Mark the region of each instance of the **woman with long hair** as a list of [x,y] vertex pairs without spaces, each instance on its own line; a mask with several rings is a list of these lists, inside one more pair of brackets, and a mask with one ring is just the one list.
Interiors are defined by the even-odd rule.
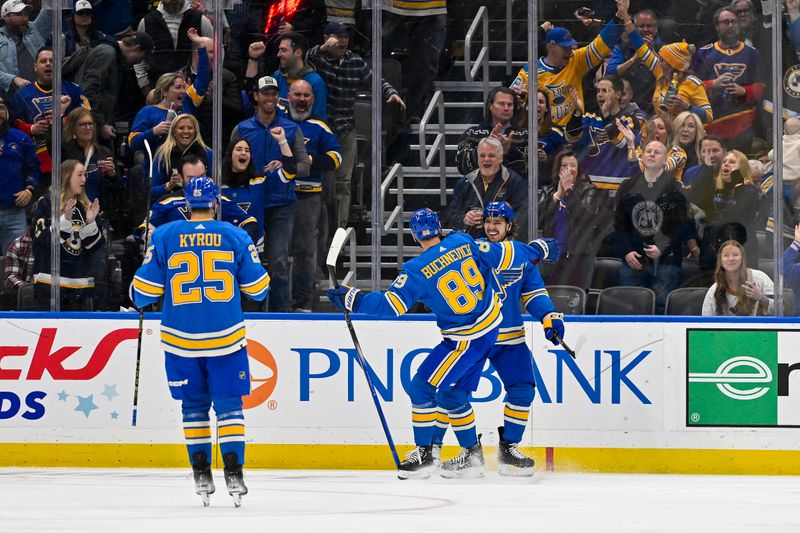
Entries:
[[98,142],[97,137],[97,128],[92,113],[84,108],[78,107],[68,114],[63,133],[63,151],[62,156],[64,160],[72,159],[80,161],[88,165],[85,169],[86,177],[85,192],[90,202],[99,198],[102,209],[106,207],[107,198],[104,192],[106,181],[117,181],[116,166],[110,149]]
[[151,197],[151,203],[156,202],[161,196],[184,186],[180,174],[180,162],[183,157],[190,154],[196,155],[204,161],[207,169],[211,169],[213,154],[212,150],[206,145],[201,135],[198,121],[192,114],[182,114],[170,123],[167,138],[154,154],[154,158]]
[[250,227],[246,228],[258,250],[263,250],[264,239],[263,228],[263,214],[263,178],[257,178],[249,143],[246,139],[236,138],[227,145],[221,164],[221,177],[223,200],[223,207],[227,200],[239,206],[250,216],[254,218],[258,229],[254,230]]
[[556,265],[543,267],[543,275],[547,283],[573,285],[583,288],[588,288],[590,284],[594,261],[603,236],[611,229],[611,215],[609,200],[605,192],[597,188],[586,174],[581,171],[576,153],[568,149],[559,153],[554,159],[553,174],[553,185],[543,188],[540,195],[539,206],[540,225],[544,235],[558,239],[561,258]]
[[687,157],[685,164],[676,175],[677,180],[682,178],[684,168],[689,168],[698,164],[700,153],[700,143],[705,134],[705,130],[702,123],[695,114],[685,111],[678,114],[673,121],[673,127],[675,134],[675,139],[676,145],[684,151]]
[[[104,242],[104,237],[97,224],[100,207],[99,199],[90,202],[85,191],[86,178],[83,163],[70,158],[61,164],[61,186],[59,198],[59,210],[61,215],[58,221],[61,247],[60,260],[60,279],[62,309],[80,310],[85,308],[86,300],[92,296],[95,283],[92,274],[91,254],[95,251],[100,251]],[[38,199],[34,212],[34,241],[33,239],[35,296],[41,308],[49,308],[51,278],[50,274],[51,198],[49,194]]]
[[746,253],[743,246],[737,240],[729,240],[722,243],[717,254],[717,260],[714,277],[715,282],[709,289],[704,300],[702,311],[703,316],[761,316],[770,314],[774,308],[774,300],[768,297],[774,294],[774,284],[767,274],[759,270],[747,268]]
[[625,139],[628,147],[628,160],[633,163],[638,162],[639,172],[644,169],[641,159],[643,152],[643,147],[654,141],[658,141],[668,148],[667,159],[664,166],[664,172],[673,176],[683,172],[687,157],[686,152],[679,146],[675,145],[675,131],[673,127],[673,122],[668,115],[657,111],[654,116],[646,122],[643,128],[640,143],[636,143],[635,135],[632,129],[622,121],[618,120],[616,122],[618,128]]

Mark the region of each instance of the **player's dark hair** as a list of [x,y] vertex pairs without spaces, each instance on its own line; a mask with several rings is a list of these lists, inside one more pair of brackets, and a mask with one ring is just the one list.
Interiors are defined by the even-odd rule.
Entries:
[[203,163],[206,167],[206,173],[208,173],[207,163],[205,158],[201,157],[196,154],[186,154],[180,159],[178,169],[181,176],[185,177],[184,172],[184,166],[188,164],[192,164]]

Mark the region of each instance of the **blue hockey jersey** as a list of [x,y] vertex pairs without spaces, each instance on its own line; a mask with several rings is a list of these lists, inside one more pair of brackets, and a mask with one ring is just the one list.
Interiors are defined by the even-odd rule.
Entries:
[[[537,268],[530,260],[529,248],[521,242],[512,240],[498,243],[503,249],[504,260],[501,268],[497,273],[497,277],[505,294],[505,299],[502,312],[503,318],[500,326],[497,344],[502,345],[520,344],[525,342],[525,334],[520,305],[517,303],[521,301],[529,313],[540,322],[547,314],[556,310],[554,305],[550,299],[543,280]],[[489,242],[484,239],[479,239],[479,243]]]
[[136,272],[131,287],[131,298],[138,307],[153,303],[163,296],[161,336],[162,346],[165,351],[182,357],[206,357],[227,355],[246,347],[246,334],[241,305],[240,291],[256,301],[264,300],[268,291],[270,278],[262,266],[254,245],[244,231],[227,223],[209,220],[171,222],[156,229],[142,265]]

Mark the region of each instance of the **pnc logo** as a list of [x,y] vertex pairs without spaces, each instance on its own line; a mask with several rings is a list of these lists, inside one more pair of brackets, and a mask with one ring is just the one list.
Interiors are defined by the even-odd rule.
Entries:
[[247,339],[247,351],[250,359],[251,373],[251,393],[243,398],[243,409],[251,409],[257,407],[267,401],[273,392],[277,383],[278,375],[278,368],[274,357],[268,349],[262,344],[251,339]]
[[755,384],[772,383],[773,373],[769,366],[759,359],[751,356],[736,356],[721,363],[715,373],[689,373],[689,383],[715,383],[718,389],[727,397],[737,400],[751,400],[759,398],[769,391],[769,387],[758,386],[747,388],[743,388],[748,384]]

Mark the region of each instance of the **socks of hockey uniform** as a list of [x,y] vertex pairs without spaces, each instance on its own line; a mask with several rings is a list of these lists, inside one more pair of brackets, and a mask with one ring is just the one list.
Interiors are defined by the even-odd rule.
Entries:
[[446,410],[441,407],[438,407],[436,413],[436,418],[434,426],[432,444],[437,445],[442,445],[444,437],[449,426],[450,422],[449,416]]
[[470,448],[478,443],[477,433],[475,427],[475,416],[471,405],[467,403],[459,407],[448,411],[451,425],[454,431],[459,443],[462,448]]
[[412,422],[415,444],[419,446],[427,446],[431,444],[434,436],[435,425],[437,418],[437,410],[435,400],[436,388],[418,374],[412,379],[409,394],[412,405]]
[[517,443],[521,441],[530,413],[531,405],[535,395],[533,384],[529,383],[517,383],[507,387],[507,392],[504,410],[504,440],[510,442]]
[[194,458],[196,453],[200,452],[204,453],[206,458],[212,458],[212,435],[208,410],[207,406],[205,412],[186,412],[185,407],[183,414],[183,422],[184,434],[190,462],[194,465]]
[[235,453],[240,465],[244,464],[245,450],[245,430],[243,413],[241,409],[218,413],[218,435],[221,455],[224,457],[229,453]]

